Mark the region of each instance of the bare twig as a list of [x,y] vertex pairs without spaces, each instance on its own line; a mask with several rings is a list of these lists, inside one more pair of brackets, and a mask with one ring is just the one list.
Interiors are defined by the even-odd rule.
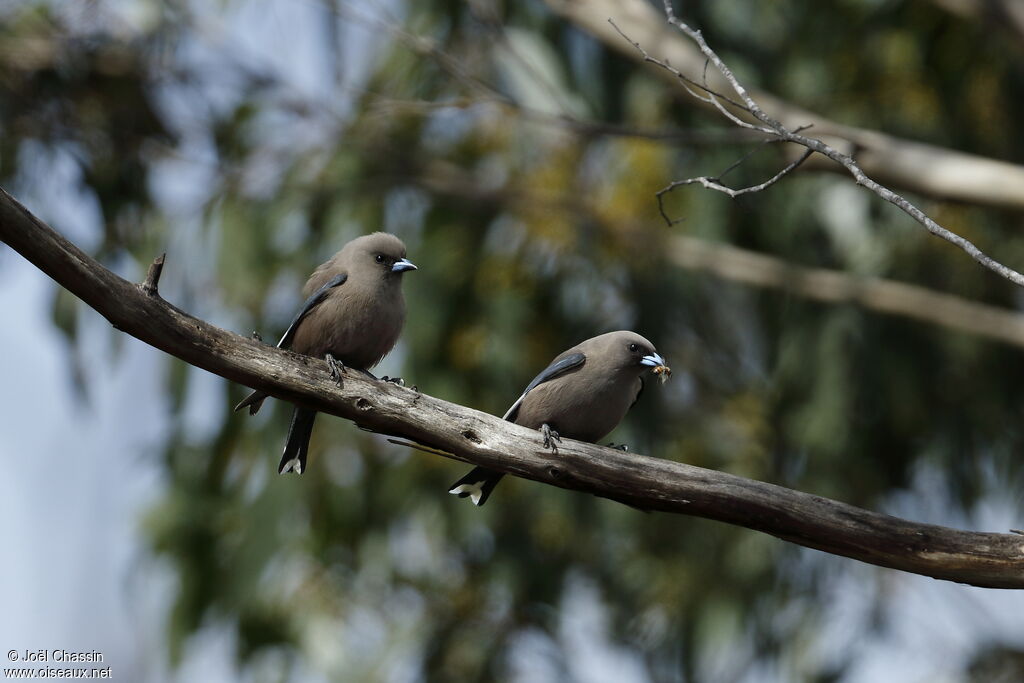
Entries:
[[768,117],[760,108],[745,89],[737,80],[730,69],[707,44],[701,32],[690,27],[675,16],[670,0],[664,0],[665,11],[669,23],[677,27],[692,39],[698,46],[703,54],[726,79],[745,104],[745,109],[770,128],[777,131],[782,128],[782,124]]
[[[770,135],[774,133],[772,129],[760,127],[742,120],[727,109],[721,104],[720,100],[724,100],[735,107],[751,113],[749,107],[713,90],[707,85],[705,76],[703,83],[699,83],[690,78],[667,62],[651,57],[645,49],[637,42],[629,38],[612,19],[608,19],[609,24],[628,42],[642,54],[644,61],[652,63],[664,69],[675,76],[691,96],[713,106],[737,126],[758,131]],[[698,94],[693,88],[703,91],[705,95]]]
[[[669,0],[663,0],[667,21],[693,40],[707,60],[715,66],[739,97],[745,110],[763,125],[758,126],[740,120],[716,101],[715,106],[730,120],[744,128],[752,128],[786,142],[798,144],[813,152],[817,152],[842,165],[854,178],[856,182],[902,210],[924,226],[930,233],[947,241],[963,250],[982,266],[1019,286],[1024,287],[1024,275],[987,255],[969,240],[943,227],[906,199],[868,177],[851,156],[840,152],[819,139],[808,137],[789,129],[765,113],[718,55],[705,41],[701,32],[691,27],[676,16]],[[734,191],[706,177],[678,181],[674,185],[696,184],[734,196]],[[679,73],[674,67],[649,55],[635,41],[623,36],[641,52],[645,61],[650,62],[675,74]],[[785,170],[763,186],[767,187],[789,171]],[[807,159],[806,153],[800,160]]]
[[[856,155],[858,164],[871,178],[892,188],[920,193],[947,200],[967,202],[978,205],[1024,210],[1024,165],[1004,161],[910,140],[878,131],[838,123],[766,91],[748,88],[748,92],[759,105],[792,130],[806,123],[814,123],[816,136],[840,151]],[[710,63],[691,40],[666,22],[664,13],[647,0],[544,0],[548,7],[609,47],[643,63],[643,55],[606,20],[612,16],[625,33],[681,72],[699,75]],[[848,173],[845,168],[824,157],[812,156],[804,165],[830,172]],[[707,80],[715,89],[724,90],[731,88],[716,69],[709,69]],[[678,84],[679,78],[663,67],[654,71],[668,82]],[[756,124],[759,120],[736,106],[734,112]],[[704,100],[687,97],[688,101],[710,107]]]
[[775,183],[803,163],[815,150],[807,149],[800,157],[789,164],[773,177],[759,184],[738,189],[730,188],[720,183],[721,176],[715,177],[703,176],[675,181],[656,193],[661,214],[671,224],[663,206],[663,196],[679,187],[694,184],[700,184],[704,187],[724,193],[733,198],[747,194],[761,191]]

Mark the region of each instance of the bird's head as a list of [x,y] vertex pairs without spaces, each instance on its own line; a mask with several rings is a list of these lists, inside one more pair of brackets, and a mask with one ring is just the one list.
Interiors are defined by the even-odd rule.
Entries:
[[377,232],[353,240],[349,245],[352,250],[351,261],[352,268],[368,273],[375,273],[386,279],[397,279],[405,272],[418,269],[413,263],[406,259],[406,248],[402,241],[391,233]]
[[607,359],[606,361],[621,372],[634,374],[638,376],[650,370],[664,382],[670,377],[671,371],[665,360],[655,349],[652,343],[637,333],[629,331],[620,331],[610,333],[594,338],[595,345],[600,353]]

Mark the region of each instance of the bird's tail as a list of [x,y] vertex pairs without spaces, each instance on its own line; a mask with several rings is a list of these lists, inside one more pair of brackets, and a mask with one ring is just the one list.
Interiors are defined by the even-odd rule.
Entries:
[[482,506],[487,500],[493,490],[505,474],[480,467],[476,467],[450,487],[449,492],[462,498],[469,497],[476,506]]
[[258,391],[254,391],[248,395],[248,396],[235,406],[233,410],[236,412],[245,407],[249,407],[249,414],[254,415],[258,412],[265,398],[267,398],[268,394]]
[[279,466],[279,475],[291,471],[301,475],[305,470],[309,443],[316,414],[316,411],[300,408],[295,408],[292,417],[283,454]]

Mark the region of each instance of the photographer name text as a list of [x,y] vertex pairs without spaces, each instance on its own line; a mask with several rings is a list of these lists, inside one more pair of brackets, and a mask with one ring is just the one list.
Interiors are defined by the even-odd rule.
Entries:
[[62,649],[40,649],[38,650],[26,650],[22,652],[12,650],[8,652],[8,661],[67,663],[84,662],[104,662],[104,655],[98,651],[70,651]]

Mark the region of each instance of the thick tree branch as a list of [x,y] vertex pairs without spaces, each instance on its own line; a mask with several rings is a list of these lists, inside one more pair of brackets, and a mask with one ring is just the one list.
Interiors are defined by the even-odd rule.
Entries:
[[739,525],[808,547],[891,568],[985,587],[1024,588],[1024,540],[1019,535],[964,531],[907,521],[774,485],[679,463],[564,439],[556,456],[542,448],[536,432],[487,414],[354,373],[347,375],[343,388],[330,381],[324,361],[281,350],[216,327],[191,316],[106,269],[31,214],[4,191],[0,190],[0,238],[121,330],[188,363],[285,400],[348,419],[379,432],[401,436],[451,454],[454,458],[560,487],[587,492],[646,509],[694,515]]
[[[747,90],[748,95],[789,130],[812,124],[816,135],[835,150],[853,156],[866,174],[880,183],[944,199],[1024,210],[1024,166],[903,139],[877,131],[840,124],[764,91],[752,88]],[[607,19],[612,18],[621,31],[682,73],[703,74],[707,60],[697,47],[666,24],[665,19],[647,0],[544,0],[550,8],[611,48],[642,62],[644,56],[623,39]],[[723,91],[730,86],[716,69],[708,69],[707,84],[716,91]],[[846,173],[844,168],[819,157],[811,157],[805,166]],[[679,84],[677,75],[660,68],[655,72],[673,83]],[[735,107],[735,113],[752,121],[757,120]],[[703,105],[715,106],[703,98]]]

